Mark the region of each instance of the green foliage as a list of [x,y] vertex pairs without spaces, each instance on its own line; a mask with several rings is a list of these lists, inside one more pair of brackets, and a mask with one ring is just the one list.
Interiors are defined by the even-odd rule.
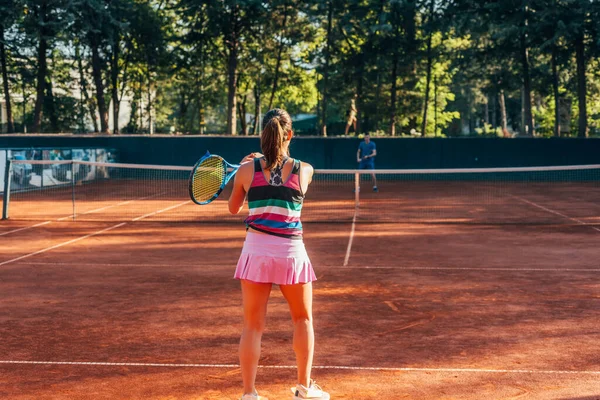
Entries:
[[503,137],[503,134],[501,129],[499,128],[495,128],[491,125],[487,123],[484,123],[482,128],[475,128],[475,131],[478,136],[491,137]]
[[[383,136],[393,126],[405,137],[422,126],[429,66],[431,71],[427,105],[427,129],[422,136],[452,136],[471,135],[502,136],[501,114],[506,113],[508,131],[522,133],[522,88],[526,78],[530,79],[533,117],[538,136],[553,136],[555,122],[555,91],[573,102],[569,113],[572,135],[577,133],[581,71],[576,70],[575,42],[584,37],[586,101],[590,133],[600,132],[600,2],[585,0],[480,1],[476,0],[429,1],[403,0],[277,0],[268,2],[253,0],[202,2],[194,0],[6,0],[0,3],[0,25],[5,35],[7,70],[15,122],[20,126],[31,117],[37,97],[44,97],[43,129],[79,130],[83,124],[90,129],[101,99],[106,103],[107,114],[113,112],[110,104],[115,92],[127,122],[126,132],[223,133],[227,124],[229,100],[233,94],[251,129],[255,114],[266,112],[269,105],[286,108],[291,114],[313,114],[315,121],[326,120],[329,135],[343,134],[351,98],[356,97],[359,134],[365,132]],[[48,71],[45,78],[53,92],[36,93],[40,56],[37,51],[41,39],[46,41]],[[522,60],[523,50],[527,51],[530,71],[526,74]],[[500,93],[504,93],[505,109],[500,106]],[[332,24],[328,33],[329,12]]]
[[544,98],[540,101],[540,105],[534,108],[534,118],[536,126],[536,132],[538,136],[547,137],[552,137],[554,134],[554,119],[555,105],[551,96],[549,96]]

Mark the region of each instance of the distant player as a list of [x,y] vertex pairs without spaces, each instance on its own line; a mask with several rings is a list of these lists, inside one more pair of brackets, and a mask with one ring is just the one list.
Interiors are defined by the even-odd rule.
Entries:
[[[375,159],[377,152],[375,143],[370,140],[369,134],[365,134],[364,141],[360,143],[357,153],[357,161],[359,164],[359,169],[361,170],[365,169],[374,170],[375,168]],[[375,173],[372,173],[371,175],[373,182],[373,191],[378,193],[378,190]]]

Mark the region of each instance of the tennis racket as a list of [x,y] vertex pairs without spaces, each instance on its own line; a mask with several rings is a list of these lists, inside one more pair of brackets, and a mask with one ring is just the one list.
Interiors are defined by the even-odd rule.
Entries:
[[190,196],[193,202],[200,205],[208,204],[217,198],[230,180],[236,173],[241,165],[231,164],[218,155],[211,154],[208,152],[197,162],[192,171],[188,183]]

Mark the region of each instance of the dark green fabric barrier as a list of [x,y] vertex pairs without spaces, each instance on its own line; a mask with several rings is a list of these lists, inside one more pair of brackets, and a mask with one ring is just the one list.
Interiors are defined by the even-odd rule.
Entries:
[[[600,139],[523,139],[481,138],[447,139],[425,138],[414,139],[396,138],[372,138],[377,145],[376,168],[394,169],[401,168],[450,168],[505,167],[584,164],[600,164]],[[253,151],[261,151],[258,137],[186,136],[123,136],[63,135],[0,135],[0,149],[49,148],[108,148],[117,149],[120,162],[128,163],[190,166],[208,150],[223,157],[230,162],[237,163],[245,155]],[[356,169],[356,154],[360,139],[337,137],[331,138],[299,137],[294,139],[290,150],[293,156],[308,162],[316,168]]]

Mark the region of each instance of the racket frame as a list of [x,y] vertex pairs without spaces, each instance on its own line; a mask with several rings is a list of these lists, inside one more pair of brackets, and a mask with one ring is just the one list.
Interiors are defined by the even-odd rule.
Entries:
[[[205,205],[210,203],[215,200],[219,196],[233,176],[236,174],[240,166],[239,164],[232,164],[228,162],[222,157],[215,154],[211,154],[207,151],[205,155],[195,164],[188,180],[188,188],[190,197],[192,201],[196,204],[201,205]],[[203,201],[198,201],[195,197],[193,193],[193,189],[194,177],[196,171],[201,164],[205,160],[210,157],[216,157],[220,159],[226,174],[224,179],[219,189],[210,199]]]

